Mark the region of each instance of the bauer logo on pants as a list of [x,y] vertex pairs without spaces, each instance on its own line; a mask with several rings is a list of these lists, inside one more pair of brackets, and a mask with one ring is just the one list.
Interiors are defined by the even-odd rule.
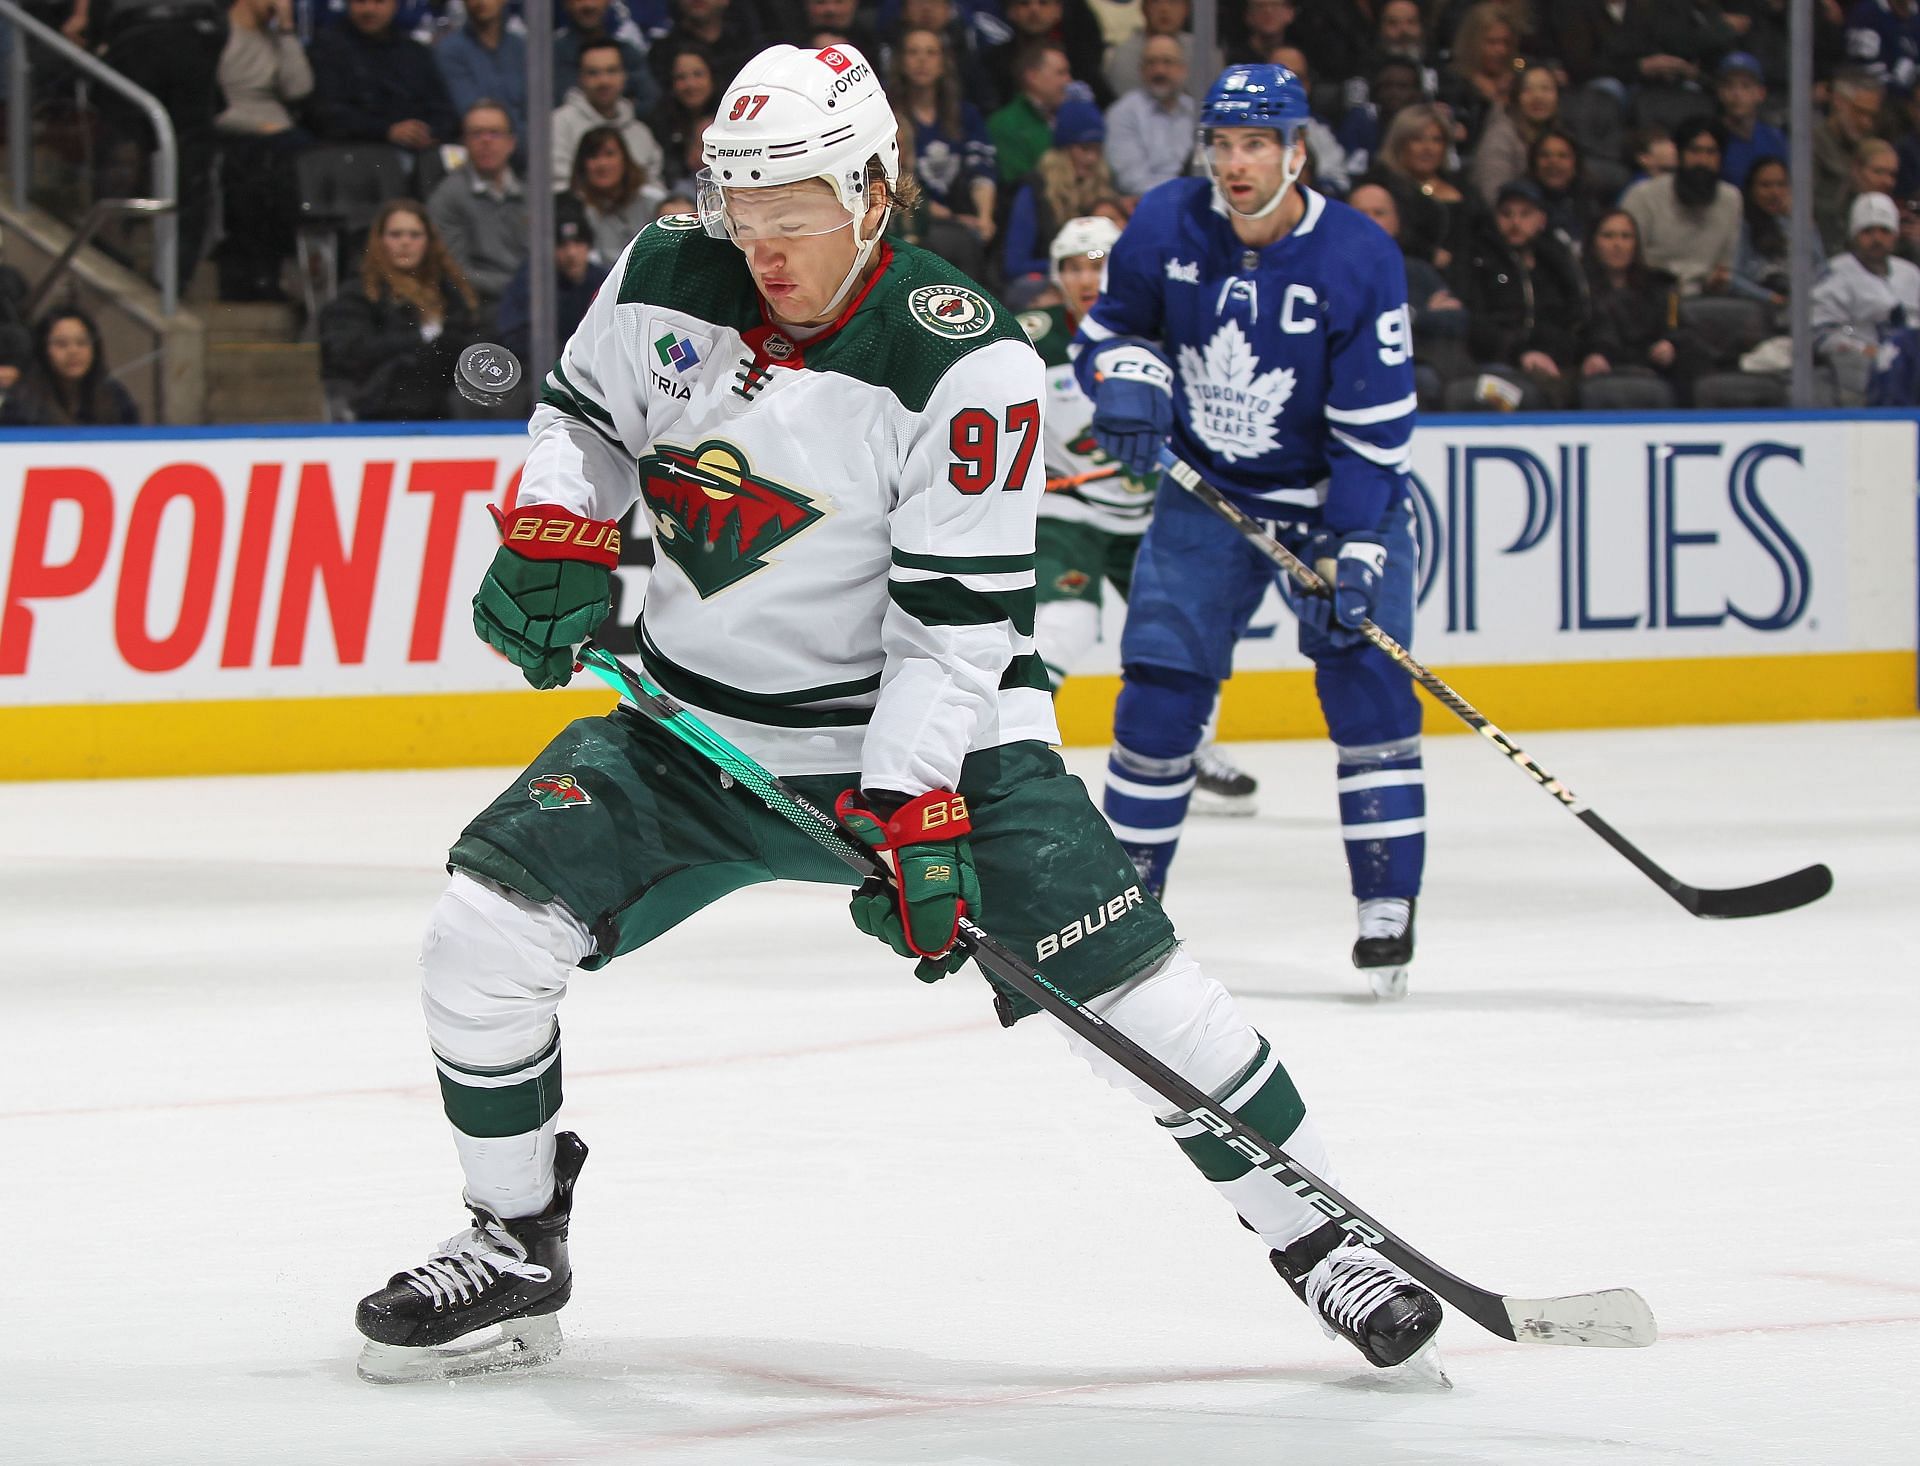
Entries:
[[1036,960],[1043,961],[1120,920],[1130,911],[1145,904],[1139,885],[1130,885],[1124,892],[1113,897],[1090,912],[1082,915],[1060,931],[1045,936],[1036,944]]
[[545,810],[562,809],[590,805],[593,801],[571,774],[543,774],[531,780],[528,787],[530,799]]

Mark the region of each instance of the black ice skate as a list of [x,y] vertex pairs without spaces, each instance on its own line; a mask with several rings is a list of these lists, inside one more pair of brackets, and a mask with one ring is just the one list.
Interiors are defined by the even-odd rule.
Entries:
[[1207,743],[1194,754],[1195,788],[1189,807],[1191,813],[1223,817],[1249,817],[1257,812],[1257,780],[1226,758],[1213,743]]
[[1414,916],[1417,900],[1389,898],[1359,902],[1360,935],[1352,951],[1353,964],[1367,975],[1371,990],[1376,998],[1389,1000],[1403,998],[1407,990],[1408,970],[1414,954]]
[[[546,1363],[559,1353],[561,1342],[557,1313],[569,1300],[572,1278],[566,1243],[574,1186],[588,1149],[573,1132],[561,1132],[555,1142],[555,1196],[545,1212],[505,1221],[469,1201],[475,1225],[439,1246],[425,1264],[394,1275],[387,1286],[359,1301],[355,1324],[368,1341],[363,1347],[357,1370],[363,1379],[381,1383],[450,1378]],[[469,1336],[497,1325],[499,1334],[475,1341]]]
[[[1329,1337],[1342,1337],[1355,1345],[1369,1362],[1383,1369],[1405,1364],[1429,1344],[1443,1319],[1439,1299],[1372,1248],[1354,1241],[1336,1224],[1328,1223],[1285,1249],[1270,1252],[1271,1264],[1301,1299],[1315,1312]],[[1434,1360],[1427,1369],[1441,1384],[1447,1383]]]

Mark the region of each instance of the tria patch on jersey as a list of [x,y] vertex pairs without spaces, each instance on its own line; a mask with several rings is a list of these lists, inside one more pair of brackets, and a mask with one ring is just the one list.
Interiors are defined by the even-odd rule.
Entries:
[[670,366],[677,373],[683,373],[699,365],[704,354],[689,335],[673,330],[669,330],[653,341],[654,350],[663,368]]
[[1038,344],[1052,328],[1052,319],[1046,311],[1032,310],[1018,313],[1018,323],[1031,341]]
[[1180,377],[1186,393],[1192,432],[1203,444],[1228,462],[1262,455],[1278,447],[1277,420],[1294,390],[1296,375],[1290,367],[1261,372],[1252,345],[1237,321],[1227,321],[1217,330],[1201,352],[1183,345],[1178,352]]
[[594,802],[571,774],[543,774],[531,779],[528,786],[529,798],[545,811],[587,806]]
[[663,444],[638,464],[642,495],[655,527],[655,544],[683,570],[703,600],[766,568],[768,554],[824,517],[806,494],[753,473],[742,450],[723,440],[707,440],[691,451]]
[[922,326],[937,335],[956,340],[970,339],[984,334],[991,329],[995,317],[991,303],[978,293],[958,285],[937,284],[918,287],[909,293],[907,303],[911,314]]

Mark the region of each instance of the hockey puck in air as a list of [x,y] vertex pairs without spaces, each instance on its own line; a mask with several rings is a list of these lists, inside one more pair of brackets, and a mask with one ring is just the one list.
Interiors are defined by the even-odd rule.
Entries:
[[482,406],[496,406],[517,387],[522,377],[522,368],[513,354],[497,344],[482,342],[468,347],[459,358],[455,374],[456,389],[469,401]]

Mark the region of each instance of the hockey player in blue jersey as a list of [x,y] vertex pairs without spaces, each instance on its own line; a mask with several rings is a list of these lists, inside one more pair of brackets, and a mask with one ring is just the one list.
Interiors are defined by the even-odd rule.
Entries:
[[[1329,579],[1331,597],[1302,595],[1281,575],[1338,757],[1337,800],[1360,924],[1352,958],[1380,997],[1404,994],[1424,855],[1425,808],[1419,708],[1408,677],[1355,630],[1368,617],[1405,645],[1412,635],[1416,554],[1407,475],[1415,396],[1403,263],[1393,240],[1363,215],[1300,184],[1309,104],[1299,78],[1276,64],[1230,66],[1211,87],[1199,117],[1207,177],[1174,179],[1145,195],[1110,258],[1106,289],[1076,334],[1076,371],[1095,404],[1092,432],[1104,452],[1142,474],[1166,444]],[[1275,574],[1272,564],[1197,499],[1163,485],[1139,555],[1121,649],[1123,677],[1103,805],[1148,884],[1163,889],[1193,788],[1193,750],[1235,646]]]

